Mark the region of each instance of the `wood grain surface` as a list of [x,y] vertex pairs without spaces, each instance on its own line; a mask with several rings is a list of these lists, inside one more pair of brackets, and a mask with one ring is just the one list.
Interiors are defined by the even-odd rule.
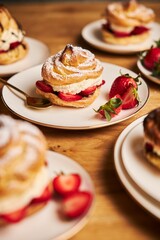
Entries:
[[[149,100],[145,106],[138,114],[123,122],[115,125],[98,129],[88,130],[76,130],[78,131],[54,129],[38,126],[44,134],[47,140],[49,149],[67,155],[82,165],[90,175],[94,183],[96,191],[96,203],[91,217],[85,227],[72,238],[72,240],[117,240],[121,239],[126,240],[132,240],[136,239],[141,240],[160,239],[160,225],[159,221],[140,206],[136,202],[123,187],[116,173],[113,156],[114,146],[118,136],[126,126],[139,117],[147,113],[151,110],[160,106],[160,86],[144,78],[149,86],[150,92]],[[137,54],[126,55],[118,55],[109,53],[94,49],[83,40],[81,36],[81,30],[86,24],[99,19],[103,16],[107,2],[69,2],[67,3],[44,3],[8,4],[7,7],[18,20],[26,31],[27,36],[37,39],[45,43],[49,47],[51,54],[55,54],[60,50],[68,43],[86,48],[93,52],[101,61],[116,64],[127,68],[137,73],[139,72],[136,66]],[[160,23],[160,2],[154,3],[146,1],[146,5],[154,9],[156,16],[156,21]],[[11,115],[12,117],[17,118],[6,107],[0,99],[0,113]],[[3,84],[0,84],[1,89]]]

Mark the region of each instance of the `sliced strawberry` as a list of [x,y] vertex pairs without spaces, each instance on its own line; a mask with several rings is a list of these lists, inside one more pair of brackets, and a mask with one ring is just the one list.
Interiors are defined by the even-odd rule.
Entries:
[[14,49],[15,48],[21,44],[21,42],[15,41],[17,42],[12,42],[10,45],[10,49]]
[[91,86],[93,87],[88,87],[88,88],[80,92],[81,95],[83,96],[87,96],[94,93],[97,87],[95,86]]
[[105,80],[102,80],[101,84],[94,86],[89,87],[86,89],[80,92],[81,95],[84,96],[89,96],[89,95],[94,93],[96,89],[96,88],[100,87],[105,84]]
[[117,95],[112,98],[107,102],[104,105],[100,106],[98,110],[95,111],[99,113],[109,121],[115,116],[119,114],[122,109],[122,100],[120,96],[120,95],[117,94]]
[[135,78],[132,77],[128,74],[123,74],[125,75],[118,76],[113,82],[111,88],[109,92],[109,98],[111,98],[118,94],[121,96],[122,96],[127,89],[131,86],[132,86],[137,89],[139,84],[141,84],[141,83],[139,79],[139,75]]
[[0,218],[2,217],[6,222],[12,223],[16,223],[20,221],[24,218],[26,214],[27,208],[23,208],[23,209],[18,210],[14,212],[12,212],[8,214],[1,215]]
[[50,85],[46,84],[44,80],[38,80],[36,83],[36,87],[42,91],[45,92],[52,93],[53,91],[52,87]]
[[139,101],[139,99],[137,91],[133,86],[130,86],[125,92],[122,96],[122,109],[129,109],[133,108],[138,105]]
[[79,174],[73,173],[71,174],[61,174],[57,176],[53,179],[53,185],[54,191],[60,195],[61,196],[65,196],[73,193],[77,191],[78,191],[79,187],[81,183],[81,178]]
[[86,191],[78,191],[80,192],[73,193],[73,194],[66,197],[62,200],[62,210],[64,215],[69,218],[75,218],[80,216],[86,212],[89,208],[92,202],[93,197],[91,193]]
[[31,204],[42,203],[42,202],[46,202],[51,199],[53,191],[52,190],[51,186],[49,184],[49,187],[48,185],[40,196],[33,199],[32,198]]
[[114,31],[114,35],[117,37],[126,37],[130,36],[130,33],[126,32],[124,32]]
[[130,34],[131,35],[138,35],[143,33],[149,31],[149,28],[148,28],[144,26],[136,26],[132,31]]
[[0,50],[0,54],[3,53],[8,52],[5,50]]
[[65,101],[69,101],[67,102],[72,101],[76,101],[82,99],[82,96],[79,94],[72,94],[60,92],[58,92],[58,97],[63,100]]
[[153,145],[151,143],[147,142],[145,144],[145,148],[146,152],[152,152],[153,150]]

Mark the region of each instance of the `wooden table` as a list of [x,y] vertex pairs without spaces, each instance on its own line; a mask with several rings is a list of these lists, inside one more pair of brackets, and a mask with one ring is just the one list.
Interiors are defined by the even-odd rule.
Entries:
[[[143,115],[154,108],[159,107],[160,97],[160,93],[159,86],[145,79],[150,89],[150,97],[145,107],[135,116],[121,123],[108,127],[98,129],[77,131],[67,130],[53,129],[45,127],[40,127],[47,139],[48,143],[48,147],[54,151],[64,154],[72,158],[83,166],[89,173],[95,185],[96,193],[96,203],[91,217],[87,225],[71,239],[75,240],[83,240],[87,239],[92,240],[118,239],[129,240],[139,239],[143,240],[150,239],[160,239],[159,221],[140,206],[134,201],[121,184],[115,170],[113,154],[114,146],[117,138],[123,129],[134,120]],[[75,45],[79,45],[90,50],[102,61],[120,65],[130,69],[138,73],[138,70],[136,66],[137,56],[136,54],[126,56],[107,53],[95,49],[88,45],[81,37],[81,29],[88,23],[100,19],[104,12],[106,6],[106,2],[74,2],[70,3],[50,3],[10,4],[6,5],[12,13],[22,24],[28,36],[38,39],[48,45],[52,55],[63,48],[68,43]],[[156,21],[160,23],[160,3],[149,2],[147,1],[146,5],[154,9],[156,14]],[[0,113],[7,114],[16,117],[6,108],[0,99]]]

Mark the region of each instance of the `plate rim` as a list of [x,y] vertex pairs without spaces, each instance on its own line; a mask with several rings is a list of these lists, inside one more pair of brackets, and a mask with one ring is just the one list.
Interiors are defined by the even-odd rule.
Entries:
[[[105,46],[103,46],[93,43],[93,39],[91,42],[88,38],[86,32],[87,30],[95,25],[96,26],[99,22],[99,24],[105,22],[103,21],[107,21],[106,20],[102,18],[88,23],[82,28],[81,33],[82,36],[85,41],[95,48],[96,48],[103,51],[112,53],[117,54],[134,54],[148,49],[149,47],[150,46],[144,47],[142,47],[138,49],[123,49],[119,50],[118,47],[122,45],[115,45],[107,43],[99,39],[98,40]],[[151,24],[160,26],[160,24],[157,22],[152,22]],[[139,46],[139,44],[136,44],[136,46]],[[113,48],[108,48],[111,47]]]
[[157,77],[151,76],[151,74],[152,72],[144,68],[144,66],[142,64],[140,59],[138,59],[137,64],[137,66],[141,73],[149,80],[155,83],[160,85],[160,79],[156,78]]
[[[147,96],[142,106],[133,113],[128,116],[124,117],[123,119],[119,119],[115,121],[109,122],[106,121],[95,125],[75,126],[64,126],[51,124],[47,123],[43,123],[42,121],[37,121],[27,117],[23,115],[12,110],[10,106],[8,106],[7,102],[4,97],[4,93],[7,86],[4,86],[2,90],[2,100],[6,107],[13,113],[17,116],[23,119],[42,126],[59,129],[74,130],[83,130],[96,129],[104,127],[106,127],[119,123],[128,119],[132,117],[144,107],[148,101],[150,94],[150,90],[144,79],[142,78],[144,84],[147,89]],[[128,71],[133,73],[131,74],[137,75],[137,73],[136,73],[131,70],[121,66],[109,63],[103,62],[102,63],[103,65],[107,67],[111,66],[116,68],[118,67],[122,69],[128,70]],[[41,64],[39,65],[38,65],[28,69],[16,74],[10,78],[9,77],[9,82],[19,74],[23,74],[26,71],[31,71],[35,69],[33,68],[39,68],[43,65]]]
[[134,182],[127,172],[124,166],[123,165],[121,153],[122,145],[128,131],[134,127],[134,126],[143,121],[143,119],[148,115],[146,114],[145,114],[134,121],[127,126],[119,135],[116,141],[114,148],[114,164],[117,175],[120,181],[127,192],[141,207],[157,218],[160,219],[160,203],[147,194],[136,184]]
[[139,128],[143,127],[143,121],[140,122],[136,124],[131,128],[129,129],[124,138],[121,148],[121,157],[123,165],[126,170],[126,171],[135,184],[140,188],[148,195],[155,200],[160,203],[160,197],[155,196],[154,192],[153,195],[148,188],[145,187],[147,186],[143,187],[142,188],[142,183],[139,183],[139,179],[138,181],[132,174],[132,173],[129,172],[129,169],[127,165],[126,164],[127,161],[125,160],[124,159],[123,149],[124,145],[127,140],[126,140],[128,136],[131,132],[133,132],[136,127],[141,127]]

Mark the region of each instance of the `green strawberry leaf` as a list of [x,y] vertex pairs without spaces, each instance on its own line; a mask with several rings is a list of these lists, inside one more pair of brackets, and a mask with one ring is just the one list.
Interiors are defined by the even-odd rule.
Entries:
[[105,104],[100,106],[98,110],[93,109],[95,112],[100,113],[102,110],[103,112],[105,117],[109,122],[111,119],[111,113],[116,114],[115,108],[116,109],[122,104],[122,100],[119,98],[114,97],[112,98],[107,102]]

